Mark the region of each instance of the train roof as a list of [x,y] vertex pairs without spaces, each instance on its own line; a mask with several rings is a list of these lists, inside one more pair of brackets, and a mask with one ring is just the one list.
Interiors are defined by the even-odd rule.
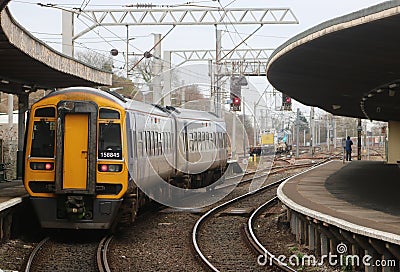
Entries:
[[190,119],[203,120],[207,120],[217,122],[223,122],[223,119],[219,118],[214,113],[196,110],[187,109],[181,108],[174,108],[171,112],[173,115],[180,119]]
[[72,87],[58,90],[52,92],[42,99],[55,95],[60,94],[64,94],[70,92],[84,92],[89,94],[98,95],[108,99],[114,102],[119,104],[127,110],[137,111],[150,114],[154,114],[163,116],[167,116],[171,115],[179,119],[205,120],[209,121],[220,122],[224,122],[224,120],[216,116],[214,113],[196,110],[172,107],[172,106],[163,107],[163,106],[145,103],[138,101],[124,98],[123,96],[115,92],[105,91],[93,88],[87,87]]
[[155,106],[155,105],[142,102],[134,100],[128,99],[127,98],[127,102],[125,103],[125,107],[128,111],[129,110],[137,111],[145,113],[161,115],[165,116],[169,116],[169,111],[160,106]]
[[126,105],[127,109],[139,111],[147,113],[166,115],[167,116],[171,115],[179,119],[203,120],[210,121],[219,122],[223,122],[223,119],[217,117],[214,113],[196,110],[187,109],[168,106],[164,107],[159,105],[149,104],[138,101],[132,100],[127,100]]
[[152,113],[160,115],[164,115],[166,116],[169,114],[164,111],[150,104],[145,103],[124,98],[123,96],[115,92],[107,91],[102,90],[88,87],[70,87],[67,88],[56,90],[50,93],[41,99],[38,101],[40,101],[49,97],[61,94],[66,94],[76,92],[81,92],[94,95],[100,96],[104,98],[108,99],[126,109],[136,110],[141,111],[145,113]]
[[126,101],[121,95],[111,92],[93,88],[87,87],[68,87],[70,88],[66,88],[55,90],[46,95],[46,96],[39,100],[40,101],[49,97],[55,96],[55,95],[71,93],[76,92],[80,92],[95,95],[101,96],[121,105],[122,106]]

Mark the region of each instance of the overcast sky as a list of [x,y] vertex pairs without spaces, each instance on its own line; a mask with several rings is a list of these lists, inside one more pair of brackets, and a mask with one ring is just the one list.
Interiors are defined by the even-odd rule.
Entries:
[[[239,0],[201,1],[190,1],[191,4],[205,6],[231,8],[239,7],[244,8],[290,8],[299,21],[298,25],[266,25],[247,41],[241,48],[275,48],[293,36],[327,20],[347,14],[386,1],[370,0],[278,0]],[[35,0],[12,0],[9,5],[12,15],[18,22],[35,36],[44,41],[57,50],[61,50],[61,10],[56,8],[40,7]],[[161,50],[210,49],[215,49],[215,26],[177,26],[163,41]],[[78,39],[75,45],[77,49],[86,48],[108,56],[111,48],[116,48],[120,51],[125,51],[126,27],[109,27],[107,28],[98,28],[94,31]],[[129,27],[130,38],[135,38],[130,41],[129,50],[137,54],[141,54],[151,48],[153,43],[153,33],[165,34],[172,27],[168,26],[156,27],[144,26],[142,27]],[[55,4],[59,7],[71,9],[72,8],[86,7],[86,9],[121,9],[124,5],[142,3],[137,1],[109,0],[45,0],[43,4]],[[219,29],[224,30],[222,41],[222,48],[230,49],[258,27],[257,25],[245,26],[219,26]],[[258,92],[262,92],[268,84],[264,78],[252,78],[251,82]],[[180,5],[189,2],[182,0],[167,1],[155,0],[142,2],[160,5]],[[79,33],[82,20],[76,20],[75,33]],[[251,87],[249,93],[249,100],[257,100],[257,93],[251,94]],[[115,65],[123,66],[123,60],[121,55],[116,61]]]
[[[189,2],[198,5],[231,8],[237,7],[246,8],[290,8],[299,21],[299,25],[266,25],[251,38],[247,42],[250,48],[269,48],[277,46],[289,38],[311,27],[330,19],[356,11],[386,1],[370,0],[337,0],[333,1],[321,0],[238,0],[198,1]],[[9,5],[11,11],[16,20],[36,36],[49,43],[59,50],[61,42],[61,11],[56,8],[40,7],[37,1],[17,0],[12,0]],[[213,26],[177,26],[163,42],[163,50],[186,49],[211,49],[215,47],[215,34]],[[124,50],[123,44],[117,42],[113,32],[125,38],[125,27],[110,27],[106,30],[101,28],[95,29],[111,44],[106,44],[104,40],[94,33],[89,34],[84,36],[76,41],[87,47],[108,52],[111,46]],[[69,8],[81,7],[82,2],[89,2],[85,9],[121,9],[124,5],[137,3],[137,2],[117,0],[110,1],[100,0],[45,0],[44,4],[55,4],[59,7]],[[160,26],[154,27],[145,26],[141,27],[130,27],[130,38],[136,37],[131,46],[132,51],[146,51],[153,41],[152,33],[158,33],[165,34],[171,26]],[[230,31],[224,34],[222,44],[224,48],[231,48],[233,43],[241,40],[258,27],[257,25],[245,26],[236,25],[234,29],[232,26],[219,26],[220,29]],[[167,1],[155,0],[150,2],[157,5],[174,5],[188,3],[183,0]],[[79,33],[79,25],[82,19],[77,19],[75,33]],[[99,46],[98,42],[102,42],[103,46]],[[143,3],[150,3],[149,0]]]

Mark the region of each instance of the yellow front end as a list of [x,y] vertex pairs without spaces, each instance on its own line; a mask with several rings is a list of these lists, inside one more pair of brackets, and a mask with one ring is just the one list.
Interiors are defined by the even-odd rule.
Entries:
[[32,106],[27,130],[25,160],[24,186],[30,195],[40,221],[43,227],[60,228],[109,228],[116,215],[120,204],[128,186],[127,149],[125,114],[123,107],[109,95],[93,89],[73,90],[56,92],[41,100]]

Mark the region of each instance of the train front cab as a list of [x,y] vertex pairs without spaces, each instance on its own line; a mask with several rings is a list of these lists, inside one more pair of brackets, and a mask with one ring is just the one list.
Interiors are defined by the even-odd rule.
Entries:
[[25,158],[25,171],[24,182],[42,227],[48,228],[99,229],[109,229],[116,216],[127,186],[128,172],[124,159],[126,155],[123,148],[126,144],[123,136],[125,131],[123,110],[109,109],[91,101],[59,101],[53,98],[54,104],[44,106],[40,104],[32,108],[30,122],[27,131],[28,135]]

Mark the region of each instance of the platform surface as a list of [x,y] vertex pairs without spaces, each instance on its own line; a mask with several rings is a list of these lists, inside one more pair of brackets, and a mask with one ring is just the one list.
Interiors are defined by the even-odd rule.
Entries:
[[365,161],[352,161],[345,164],[341,161],[331,161],[307,172],[290,179],[279,187],[278,195],[282,202],[297,212],[353,232],[393,243],[400,244],[400,199],[399,194],[400,190],[400,168],[396,165],[387,164],[383,162]]
[[2,182],[0,184],[0,211],[1,211],[10,207],[17,204],[21,203],[23,199],[24,198],[28,196],[28,194],[24,187],[22,183],[23,182],[19,180],[20,181]]

